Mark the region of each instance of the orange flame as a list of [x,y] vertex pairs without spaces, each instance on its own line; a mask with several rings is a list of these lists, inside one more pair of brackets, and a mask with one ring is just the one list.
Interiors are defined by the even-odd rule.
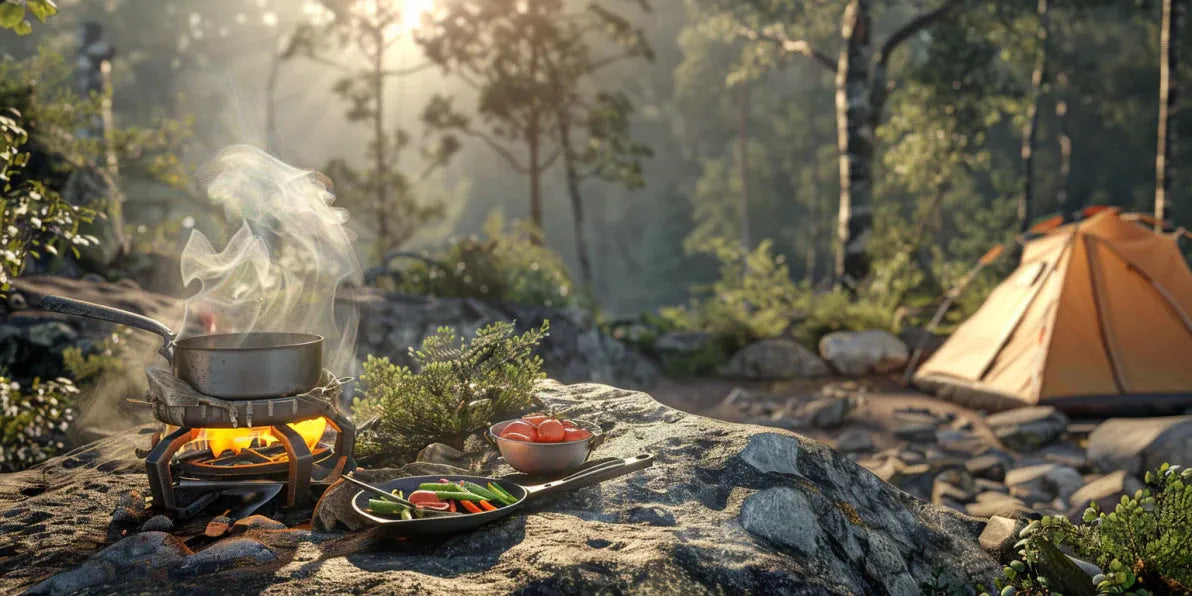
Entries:
[[[231,451],[236,455],[244,449],[251,447],[254,441],[261,447],[272,445],[279,441],[270,427],[201,429],[195,440],[205,440],[212,454],[217,457],[226,451]],[[328,424],[325,418],[320,417],[290,424],[290,428],[296,431],[304,440],[308,448],[313,450],[324,434]]]

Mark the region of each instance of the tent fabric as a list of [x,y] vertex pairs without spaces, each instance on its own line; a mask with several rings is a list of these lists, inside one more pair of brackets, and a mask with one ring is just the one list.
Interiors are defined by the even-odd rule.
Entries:
[[919,387],[968,406],[993,411],[1038,404],[1052,405],[1076,415],[1151,415],[1183,411],[1192,407],[1192,276],[1174,237],[1156,232],[1114,210],[1101,211],[1084,220],[1056,227],[1026,244],[1020,266],[990,294],[983,305],[914,373],[913,382]]

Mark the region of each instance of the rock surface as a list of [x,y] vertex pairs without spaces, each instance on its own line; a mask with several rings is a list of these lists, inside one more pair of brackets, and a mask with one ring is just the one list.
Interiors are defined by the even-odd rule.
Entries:
[[[529,504],[521,513],[462,535],[397,542],[370,531],[249,531],[188,552],[165,549],[163,558],[119,573],[109,551],[156,533],[140,534],[119,542],[106,534],[115,495],[130,488],[147,490],[144,473],[125,464],[146,436],[126,433],[26,472],[0,476],[0,525],[14,537],[0,559],[0,583],[16,591],[47,580],[56,588],[77,587],[87,594],[159,590],[164,576],[176,592],[204,592],[231,584],[240,592],[347,593],[374,591],[469,594],[527,593],[656,592],[693,594],[759,592],[913,594],[937,567],[952,584],[989,583],[999,566],[976,544],[983,522],[911,498],[824,445],[792,434],[689,415],[664,407],[643,394],[597,385],[563,386],[546,382],[540,395],[546,402],[601,425],[608,440],[596,457],[628,457],[646,451],[656,455],[656,465],[642,472]],[[490,456],[481,472],[499,475],[511,472]],[[409,473],[415,470],[367,470],[370,478]],[[333,487],[323,500],[352,491]]]
[[1068,423],[1067,416],[1050,406],[1035,406],[999,412],[987,418],[986,422],[992,429],[995,435],[1006,447],[1019,451],[1031,451],[1052,443],[1062,435]]
[[819,347],[820,356],[842,375],[857,376],[868,374],[884,374],[898,369],[905,365],[909,358],[908,347],[900,340],[884,330],[867,330],[863,331],[839,331],[827,334],[820,340]]
[[780,380],[796,378],[824,376],[830,371],[824,361],[795,341],[787,338],[770,338],[756,341],[745,346],[736,352],[720,370],[720,375],[728,377],[761,380]]

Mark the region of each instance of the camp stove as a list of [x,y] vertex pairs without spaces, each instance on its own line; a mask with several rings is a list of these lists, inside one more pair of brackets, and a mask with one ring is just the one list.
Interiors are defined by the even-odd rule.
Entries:
[[285,506],[292,510],[311,505],[312,492],[320,492],[355,466],[352,456],[356,431],[352,421],[337,405],[340,381],[330,377],[322,391],[293,396],[235,400],[220,400],[197,395],[180,380],[162,369],[149,370],[150,384],[149,398],[156,418],[167,426],[153,435],[153,446],[144,458],[154,505],[172,511],[188,512],[202,507],[221,491],[281,484],[285,493]]

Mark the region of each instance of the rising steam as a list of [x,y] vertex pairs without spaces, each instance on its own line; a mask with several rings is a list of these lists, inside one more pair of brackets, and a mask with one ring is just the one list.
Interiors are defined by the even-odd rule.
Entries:
[[336,304],[337,289],[344,284],[361,284],[362,274],[347,226],[347,211],[331,206],[335,198],[311,171],[294,168],[251,146],[237,145],[226,148],[199,171],[198,179],[213,202],[223,206],[227,219],[240,225],[222,250],[217,251],[203,232],[193,231],[181,255],[181,271],[184,288],[198,281],[199,291],[186,300],[184,329],[223,333],[261,331],[311,332],[324,337],[324,366],[340,376],[349,375],[353,366],[358,318],[354,308]]

